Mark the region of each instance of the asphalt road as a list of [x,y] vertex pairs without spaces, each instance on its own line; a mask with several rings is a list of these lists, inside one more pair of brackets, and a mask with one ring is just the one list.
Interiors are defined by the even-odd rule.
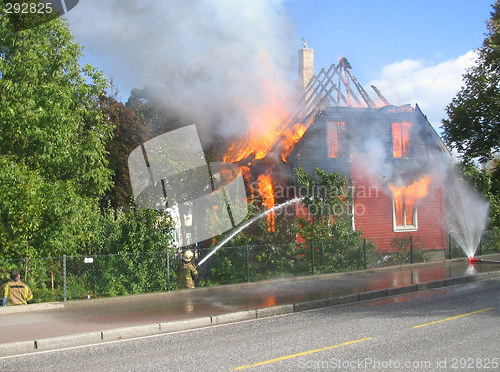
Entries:
[[[159,325],[184,320],[203,319],[213,323],[210,317],[250,310],[272,308],[281,305],[292,306],[293,311],[299,311],[292,304],[303,304],[312,301],[323,301],[359,294],[376,292],[382,290],[394,290],[396,294],[399,287],[407,291],[420,291],[426,288],[427,283],[442,287],[454,279],[466,281],[472,279],[485,278],[485,274],[499,274],[500,265],[483,263],[471,267],[462,260],[398,266],[374,270],[319,275],[307,277],[199,288],[192,290],[183,290],[158,293],[102,298],[46,304],[37,304],[20,307],[0,308],[0,355],[13,355],[17,353],[25,352],[37,342],[40,350],[47,350],[52,347],[54,337],[69,336],[74,342],[55,341],[55,345],[68,346],[81,345],[102,339],[106,341],[115,340],[119,337],[134,337],[134,333],[127,331],[130,327],[150,325],[158,331]],[[25,346],[18,351],[16,347],[9,349],[9,345],[15,342],[24,342]],[[76,342],[73,335],[88,334],[87,339]],[[121,335],[112,332],[121,328]],[[156,332],[142,332],[143,335]],[[377,297],[386,296],[382,292]],[[372,295],[364,298],[376,298]],[[500,254],[496,259],[500,260]]]
[[411,370],[415,371],[460,370],[500,370],[500,278],[431,290],[344,306],[332,307],[274,317],[169,334],[117,341],[103,344],[0,358],[0,371],[220,371],[243,370],[263,371],[366,370]]

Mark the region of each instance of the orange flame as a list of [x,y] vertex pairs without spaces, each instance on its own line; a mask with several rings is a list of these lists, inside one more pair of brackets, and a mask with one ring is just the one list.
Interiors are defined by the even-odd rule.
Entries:
[[288,157],[293,150],[294,146],[303,136],[308,127],[303,124],[299,123],[291,128],[285,131],[282,136],[282,148],[281,159],[286,163]]
[[249,200],[253,200],[255,197],[255,191],[252,185],[251,177],[250,164],[247,166],[242,166],[240,167],[241,171],[249,192],[248,199]]
[[344,157],[342,156],[346,154],[341,154],[340,143],[345,140],[346,134],[346,127],[345,122],[327,122],[327,132],[328,154],[329,158]]
[[393,195],[396,218],[396,226],[410,225],[414,225],[414,215],[415,205],[419,200],[423,198],[428,194],[429,186],[432,180],[431,175],[427,175],[408,186],[404,186],[398,187],[391,184],[387,184]]
[[393,150],[393,157],[398,158],[407,158],[409,154],[409,138],[411,123],[404,122],[402,123],[392,123]]
[[248,134],[237,142],[233,143],[223,158],[223,162],[237,162],[253,154],[255,159],[263,159],[278,139],[281,133],[280,124],[284,122],[288,115],[288,111],[285,104],[286,100],[285,92],[276,84],[269,80],[260,78],[261,90],[266,96],[260,101],[266,102],[256,106],[248,106],[247,103],[242,103],[246,118],[250,126]]
[[[269,54],[261,50],[260,57],[260,72],[254,76],[259,85],[259,95],[256,101],[252,95],[236,103],[243,110],[249,128],[247,134],[242,138],[234,142],[223,157],[223,162],[238,162],[251,156],[256,160],[263,159],[274,148],[279,149],[279,155],[284,162],[292,151],[295,143],[300,140],[312,121],[308,123],[297,123],[293,121],[291,114],[292,108],[290,95],[285,83],[281,83],[275,77],[280,75],[278,66],[276,66]],[[273,76],[272,81],[268,76]],[[280,147],[276,146],[279,142]]]
[[[267,174],[263,174],[258,177],[258,190],[262,198],[264,207],[268,210],[274,207],[275,203],[274,191],[273,188],[271,175]],[[268,231],[275,231],[275,214],[273,210],[267,214],[267,219]]]

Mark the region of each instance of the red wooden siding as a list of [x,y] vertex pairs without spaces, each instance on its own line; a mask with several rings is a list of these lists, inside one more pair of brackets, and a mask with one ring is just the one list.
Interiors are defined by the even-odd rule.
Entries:
[[418,231],[394,232],[393,221],[392,196],[386,185],[381,183],[377,175],[371,174],[362,165],[363,154],[355,154],[352,159],[351,172],[352,184],[355,188],[354,195],[355,217],[355,228],[363,232],[363,236],[375,243],[377,250],[388,253],[392,250],[391,243],[394,238],[412,236],[414,240],[419,239],[425,248],[430,250],[445,249],[444,206],[444,193],[442,184],[436,184],[437,180],[432,182],[427,196],[420,200],[417,205],[417,213]]

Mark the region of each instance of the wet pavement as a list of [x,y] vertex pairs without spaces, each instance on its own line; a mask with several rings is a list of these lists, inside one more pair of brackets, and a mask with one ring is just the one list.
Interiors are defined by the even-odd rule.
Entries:
[[[494,272],[496,277],[500,277],[500,264],[484,262],[470,266],[466,260],[452,260],[345,273],[327,274],[298,278],[280,279],[249,283],[148,294],[84,300],[48,304],[35,304],[4,310],[0,309],[0,345],[21,341],[26,341],[91,332],[100,332],[113,329],[215,316],[225,314],[289,304],[297,304],[363,293],[415,286],[414,290],[424,289],[424,283],[436,283],[435,287],[451,284],[438,281],[454,278],[475,277],[484,279],[484,273]],[[493,255],[482,258],[490,260],[500,260],[500,255]]]

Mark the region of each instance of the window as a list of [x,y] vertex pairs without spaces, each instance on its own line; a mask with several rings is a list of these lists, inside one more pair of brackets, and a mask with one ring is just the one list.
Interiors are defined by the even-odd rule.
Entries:
[[393,196],[393,211],[394,231],[409,230],[417,230],[417,213],[416,204],[428,195],[432,179],[431,175],[426,175],[407,186],[396,186],[389,183],[388,186]]
[[347,153],[348,143],[346,123],[344,122],[327,122],[327,135],[328,157],[331,158],[343,158],[347,157]]
[[393,158],[408,158],[409,154],[410,134],[411,123],[405,122],[400,123],[392,123],[392,130],[393,152]]
[[393,192],[393,211],[394,231],[403,230],[417,230],[417,211],[415,205],[416,201],[415,198],[407,194],[403,190],[400,192]]

